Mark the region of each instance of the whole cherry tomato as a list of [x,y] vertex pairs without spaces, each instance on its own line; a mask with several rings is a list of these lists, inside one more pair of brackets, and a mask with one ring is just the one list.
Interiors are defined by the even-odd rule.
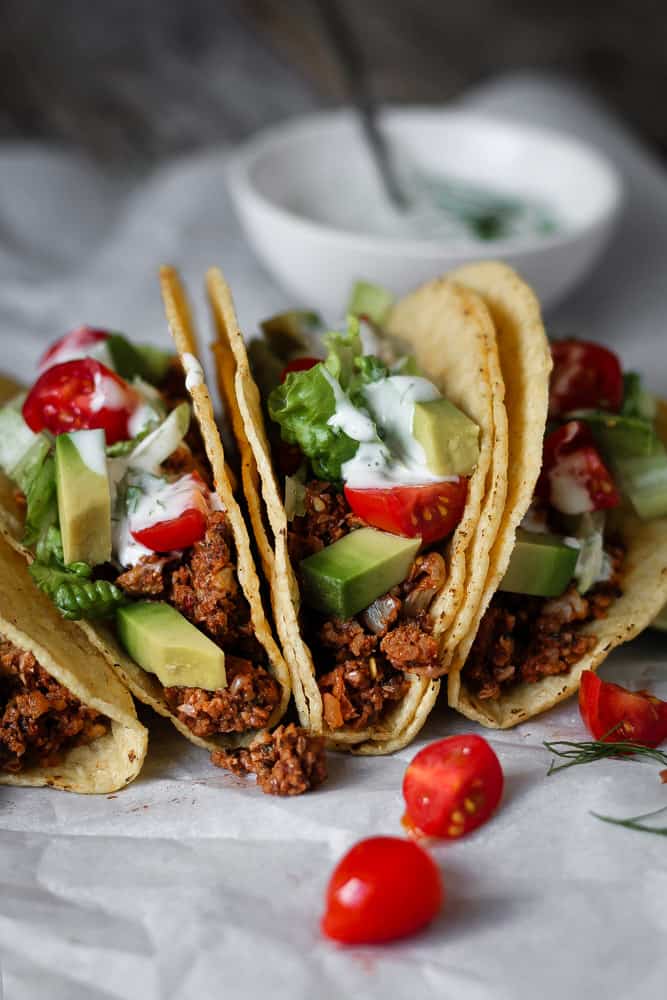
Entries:
[[358,489],[344,486],[345,496],[352,511],[369,524],[381,530],[410,537],[421,536],[424,546],[450,535],[460,521],[466,503],[468,480],[460,476],[456,481],[414,486],[397,486],[389,488]]
[[129,438],[129,418],[140,403],[139,395],[114,372],[90,357],[55,365],[44,372],[31,389],[23,405],[23,417],[34,433],[46,429],[56,435],[76,430],[101,428],[105,431],[107,444]]
[[554,366],[550,380],[549,416],[557,417],[577,409],[601,409],[614,412],[619,411],[623,400],[623,375],[618,357],[611,351],[595,343],[572,339],[552,342],[551,351]]
[[40,374],[56,364],[88,356],[96,346],[109,339],[110,333],[106,331],[97,329],[87,326],[83,326],[69,332],[54,343],[45,351],[40,360],[38,369]]
[[502,768],[494,751],[485,739],[476,735],[463,735],[445,738],[429,745],[418,753],[407,768],[403,783],[403,793],[407,808],[406,821],[415,833],[448,839],[457,839],[480,826],[491,816],[501,799],[504,783]]
[[615,507],[621,502],[612,476],[596,448],[589,428],[583,421],[573,420],[562,425],[547,436],[544,443],[543,466],[537,489],[538,495],[563,514],[576,514]]
[[395,837],[374,837],[359,842],[341,860],[334,871],[327,890],[326,910],[321,923],[322,932],[328,937],[347,944],[381,943],[413,934],[432,921],[442,906],[444,893],[440,872],[431,857],[415,842]]
[[595,739],[616,742],[628,741],[656,748],[667,739],[667,703],[644,691],[632,692],[616,684],[602,681],[593,671],[587,670],[582,673],[579,694],[579,705],[582,718]]

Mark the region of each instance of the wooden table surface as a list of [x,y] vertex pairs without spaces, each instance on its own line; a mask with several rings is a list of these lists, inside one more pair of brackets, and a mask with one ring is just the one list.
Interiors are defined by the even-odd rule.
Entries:
[[[264,123],[314,107],[340,102],[344,94],[336,64],[327,50],[313,5],[307,0],[63,0],[0,0],[0,136],[46,137],[76,144],[104,159],[124,164],[147,160],[218,141],[238,139]],[[667,122],[662,99],[667,71],[663,45],[667,27],[667,5],[650,0],[609,5],[608,0],[470,0],[458,4],[433,0],[339,0],[362,39],[376,93],[385,99],[444,102],[490,74],[522,68],[549,68],[571,74],[595,88],[655,146],[667,153]]]

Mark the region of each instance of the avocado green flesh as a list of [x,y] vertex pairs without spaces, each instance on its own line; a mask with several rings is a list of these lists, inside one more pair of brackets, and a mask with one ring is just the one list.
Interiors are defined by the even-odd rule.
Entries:
[[620,458],[651,456],[664,450],[656,434],[652,423],[637,416],[625,416],[621,414],[614,414],[603,411],[583,410],[574,412],[569,416],[585,421],[589,427],[596,443],[606,458],[610,461]]
[[429,470],[436,475],[449,476],[464,476],[471,475],[477,464],[479,457],[479,426],[445,398],[430,401],[415,403],[412,430],[413,436],[424,450]]
[[360,281],[355,283],[347,308],[348,313],[361,317],[367,317],[372,323],[381,326],[394,302],[394,296],[381,286],[366,282]]
[[343,618],[349,618],[366,608],[377,598],[405,579],[421,544],[421,538],[407,538],[369,528],[363,528],[353,532],[302,561],[300,565],[302,574],[304,599],[314,609]]
[[614,470],[619,480],[623,492],[630,500],[638,516],[643,519],[648,520],[667,515],[667,455],[658,455],[619,459],[614,464]]
[[226,687],[225,656],[224,651],[185,618],[172,606],[164,603],[146,601],[129,604],[118,609],[116,616],[116,623],[119,639],[130,656],[145,670],[156,675],[163,686],[194,687],[212,691]]
[[565,545],[560,537],[545,533],[530,533],[519,529],[508,568],[499,588],[502,591],[542,597],[555,597],[563,593],[573,577],[579,553],[577,549]]
[[60,435],[56,438],[55,455],[58,508],[65,563],[82,562],[95,566],[109,561],[112,553],[110,488],[107,474],[102,475],[89,466],[82,456],[87,453],[97,456],[97,466],[106,468],[105,434],[103,430],[84,430]]

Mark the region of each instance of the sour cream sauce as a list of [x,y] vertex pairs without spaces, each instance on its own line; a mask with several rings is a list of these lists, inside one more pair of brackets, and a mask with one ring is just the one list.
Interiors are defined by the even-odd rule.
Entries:
[[397,485],[413,485],[450,481],[457,478],[437,476],[429,470],[424,451],[412,434],[415,403],[439,399],[441,394],[430,381],[419,376],[394,375],[367,385],[363,391],[368,413],[355,406],[333,377],[323,368],[325,376],[333,391],[336,407],[334,414],[328,419],[328,425],[341,430],[351,438],[360,443],[355,455],[341,466],[342,476],[346,483],[353,488],[386,488]]
[[134,566],[144,555],[150,555],[154,552],[136,540],[132,533],[142,531],[159,523],[177,519],[187,510],[197,506],[204,514],[209,511],[208,494],[205,485],[189,474],[173,482],[148,474],[129,474],[128,485],[141,491],[133,509],[113,520],[113,548],[119,563],[125,567]]

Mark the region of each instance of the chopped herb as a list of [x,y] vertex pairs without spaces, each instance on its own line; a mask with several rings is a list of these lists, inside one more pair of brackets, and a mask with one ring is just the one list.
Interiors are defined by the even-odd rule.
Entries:
[[591,815],[604,822],[643,832],[650,833],[662,836],[667,836],[667,827],[656,827],[643,824],[643,820],[650,819],[667,811],[667,806],[655,811],[637,816],[624,819],[606,816],[592,812]]
[[[557,757],[567,760],[567,763],[557,764],[552,760],[547,776],[566,768],[609,758],[621,758],[631,760],[655,760],[663,765],[667,765],[667,753],[655,748],[650,748],[644,745],[627,741],[609,742],[603,741],[566,741],[544,742],[544,746]],[[614,727],[607,735],[609,735],[618,727]]]

